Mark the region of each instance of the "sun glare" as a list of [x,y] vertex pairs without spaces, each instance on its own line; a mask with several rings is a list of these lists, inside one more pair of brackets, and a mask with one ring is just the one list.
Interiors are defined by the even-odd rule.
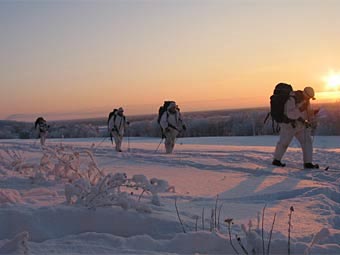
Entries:
[[339,90],[340,88],[340,74],[338,73],[331,72],[329,75],[324,78],[325,84],[327,89],[334,90]]

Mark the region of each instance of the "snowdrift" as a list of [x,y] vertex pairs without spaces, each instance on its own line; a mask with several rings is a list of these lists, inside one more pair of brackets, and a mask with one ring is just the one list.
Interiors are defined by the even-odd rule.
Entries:
[[[340,171],[338,165],[340,137],[316,137],[315,142],[315,162],[320,163],[323,169],[308,171],[302,169],[302,153],[294,141],[284,158],[287,168],[277,168],[270,165],[277,137],[218,137],[214,138],[179,138],[173,155],[164,154],[163,148],[155,153],[159,139],[134,138],[130,139],[130,150],[116,154],[108,140],[100,144],[100,139],[49,140],[46,148],[41,148],[32,140],[5,140],[0,143],[0,254],[238,254],[263,254],[263,249],[270,254],[288,254],[288,247],[291,254],[340,254],[340,193],[339,189]],[[87,195],[95,191],[110,202],[121,196],[142,205],[149,210],[138,210],[134,207],[117,206],[117,203],[101,204],[92,207],[85,203],[84,193],[67,201],[65,194],[65,186],[75,183],[81,177],[91,180]],[[94,184],[99,182],[102,177],[99,173],[111,176],[122,173],[135,182],[123,180],[119,187],[109,188],[100,193]],[[151,180],[164,180],[167,186],[154,192]],[[157,203],[152,199],[157,193]],[[291,221],[289,226],[288,217],[291,212]],[[290,227],[290,241],[287,235]],[[293,205],[294,211],[289,211]]]

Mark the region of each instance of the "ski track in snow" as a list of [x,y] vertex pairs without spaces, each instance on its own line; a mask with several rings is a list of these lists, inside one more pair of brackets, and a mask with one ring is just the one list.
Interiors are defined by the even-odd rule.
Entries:
[[[176,145],[175,153],[171,155],[164,154],[163,144],[155,153],[159,140],[131,140],[130,152],[116,153],[107,141],[92,149],[99,165],[106,171],[144,174],[169,180],[176,188],[176,193],[169,193],[162,195],[163,207],[155,209],[155,215],[165,221],[165,215],[171,215],[170,221],[176,222],[173,201],[177,196],[181,214],[185,222],[185,227],[194,230],[194,215],[201,215],[203,207],[206,211],[206,227],[209,223],[210,210],[214,207],[217,193],[219,197],[219,203],[223,205],[221,214],[225,217],[231,217],[245,224],[251,219],[256,223],[256,216],[266,203],[268,220],[265,224],[266,230],[270,229],[271,220],[275,212],[279,213],[275,236],[282,237],[286,236],[288,210],[292,204],[296,209],[293,220],[297,226],[292,233],[296,241],[309,243],[313,234],[325,226],[331,229],[332,235],[323,243],[329,245],[324,249],[318,247],[320,253],[340,254],[340,215],[340,170],[338,166],[340,148],[317,147],[314,151],[314,161],[322,166],[320,170],[302,170],[302,151],[296,147],[289,149],[282,160],[288,164],[284,169],[271,166],[272,154],[277,137],[272,137],[272,145],[228,145],[198,144],[190,143],[190,139],[180,139],[180,143]],[[58,247],[66,254],[67,243],[73,243],[75,251],[90,249],[94,253],[109,254],[113,252],[118,254],[159,254],[159,252],[176,253],[191,253],[191,250],[168,248],[178,244],[175,240],[154,244],[155,248],[138,247],[140,242],[153,243],[151,237],[156,239],[169,237],[180,231],[179,226],[172,228],[168,224],[169,233],[160,234],[161,230],[148,231],[145,238],[137,241],[130,241],[134,237],[144,233],[137,231],[127,234],[129,239],[120,238],[120,232],[103,229],[104,233],[97,236],[108,239],[106,243],[112,245],[111,249],[94,243],[83,249],[79,248],[87,242],[83,240],[95,235],[90,233],[80,235],[78,239],[73,236],[65,239],[52,239],[62,237],[63,233],[51,234],[51,241],[55,246],[54,251],[57,255]],[[39,205],[51,206],[51,199],[55,198],[55,206],[62,202],[62,186],[49,194],[44,189],[54,188],[55,184],[47,183],[39,186],[45,198],[29,191],[30,182],[26,179],[14,177],[0,178],[0,187],[17,190],[27,198],[24,205],[29,207],[30,201],[36,202],[37,208],[28,210],[38,210],[41,214]],[[35,162],[40,159],[43,150],[33,141],[0,141],[0,151],[7,149],[19,151],[29,162]],[[71,141],[65,140],[62,144],[79,149],[88,149],[93,145],[98,145],[99,141],[79,141],[75,139]],[[49,243],[48,236],[42,244],[31,242],[34,251],[41,255],[48,250]],[[220,252],[217,248],[204,251],[211,254]],[[3,216],[10,207],[0,208]],[[48,146],[55,146],[60,141],[49,142]],[[106,230],[118,237],[106,236]],[[66,235],[80,234],[71,230]],[[5,235],[0,232],[0,237],[11,238]],[[331,168],[327,171],[322,170],[327,166]],[[235,231],[241,230],[237,224]]]

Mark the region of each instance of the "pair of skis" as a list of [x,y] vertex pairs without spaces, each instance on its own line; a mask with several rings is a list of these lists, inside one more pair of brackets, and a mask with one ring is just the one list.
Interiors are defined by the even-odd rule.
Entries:
[[[330,168],[332,167],[328,166],[322,167],[318,165],[318,167],[316,168],[301,168],[293,166],[286,166],[281,168],[284,168],[300,170],[313,171],[320,170],[322,172],[340,172],[340,169]],[[280,167],[278,166],[273,166],[276,167]]]

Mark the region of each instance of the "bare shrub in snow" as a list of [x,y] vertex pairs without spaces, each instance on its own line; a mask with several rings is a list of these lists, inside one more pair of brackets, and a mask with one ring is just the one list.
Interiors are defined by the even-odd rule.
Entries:
[[45,177],[46,168],[43,164],[43,160],[42,159],[40,165],[38,164],[26,162],[26,160],[23,155],[19,152],[14,150],[10,150],[6,148],[4,150],[3,148],[4,154],[0,154],[0,161],[1,165],[3,165],[5,169],[19,173],[24,175],[31,179],[34,183],[47,181],[46,180],[46,175]]
[[[149,179],[143,175],[135,175],[129,179],[125,173],[116,173],[114,174],[108,174],[100,178],[96,183],[91,183],[87,178],[81,178],[71,183],[67,183],[65,186],[65,193],[67,204],[73,204],[82,205],[88,208],[94,209],[100,207],[115,206],[119,206],[126,210],[132,208],[138,211],[151,212],[151,209],[144,203],[142,203],[141,198],[142,194],[146,192],[151,194],[151,203],[155,205],[160,205],[158,193],[169,191],[169,185],[166,181],[155,178]],[[132,193],[136,190],[141,190],[141,194],[138,198]]]
[[288,217],[289,217],[288,224],[288,255],[290,255],[291,249],[290,250],[291,234],[291,230],[293,226],[292,223],[292,214],[294,211],[294,207],[292,206],[291,205],[290,210]]
[[12,204],[21,203],[22,201],[21,195],[20,194],[17,190],[11,189],[0,189],[0,204],[8,203]]
[[0,154],[0,162],[6,169],[15,171],[21,174],[27,175],[31,179],[32,183],[38,183],[50,180],[61,180],[72,181],[81,178],[87,178],[91,183],[95,182],[103,175],[101,171],[98,167],[91,152],[87,150],[79,151],[74,151],[72,147],[68,148],[61,145],[54,147],[43,147],[43,154],[40,160],[39,164],[35,163],[28,163],[22,155],[15,151],[4,149],[5,155]]
[[239,254],[235,247],[234,246],[232,240],[231,231],[231,227],[233,224],[233,219],[231,218],[227,218],[229,219],[225,219],[225,223],[227,224],[228,230],[229,242],[231,246],[237,255],[238,254]]
[[[61,144],[53,147],[43,147],[43,154],[38,164],[27,163],[22,155],[15,151],[11,151],[5,150],[7,156],[0,155],[0,160],[8,169],[13,170],[28,176],[32,183],[40,183],[48,181],[65,181],[65,196],[67,204],[75,204],[84,206],[92,209],[100,207],[115,206],[119,206],[125,209],[135,208],[138,211],[149,212],[152,210],[141,200],[144,193],[150,194],[151,200],[151,204],[160,206],[160,202],[159,193],[165,192],[174,191],[174,187],[170,186],[167,181],[156,178],[149,179],[143,175],[135,175],[130,178],[124,173],[104,174],[104,171],[99,168],[93,155],[90,150],[76,150],[71,147],[66,147]],[[134,195],[135,190],[141,192],[139,196]],[[5,202],[9,199],[2,198]]]
[[[210,232],[214,233],[219,232],[228,242],[235,254],[258,254],[263,254],[265,255],[274,254],[288,247],[288,253],[291,254],[291,230],[293,226],[292,223],[292,213],[294,212],[294,208],[292,205],[289,209],[288,220],[288,246],[286,241],[280,239],[274,240],[274,251],[271,250],[273,233],[277,213],[274,214],[269,232],[265,232],[264,225],[265,218],[264,216],[266,205],[262,211],[262,219],[259,211],[257,215],[257,223],[255,227],[251,219],[246,226],[244,223],[236,227],[240,230],[233,234],[232,227],[234,224],[233,218],[225,218],[224,222],[225,222],[224,228],[219,227],[219,217],[215,211],[218,206],[219,200],[217,196],[214,206],[211,210],[211,215],[209,219],[210,225]],[[310,255],[313,247],[313,246],[329,236],[331,232],[326,228],[322,228],[319,232],[314,235],[310,243],[304,250],[304,255]],[[195,226],[193,231],[197,231],[197,223],[199,216],[195,214],[191,218],[195,220]],[[204,232],[204,224],[205,220],[204,215],[204,207],[202,213],[202,229]],[[182,221],[178,216],[180,224],[184,227]],[[240,247],[235,247],[236,240],[239,246]],[[177,213],[178,214],[177,204],[175,204]],[[241,236],[245,242],[242,242]],[[268,238],[264,238],[267,234]],[[267,241],[267,246],[264,245]],[[295,249],[297,248],[295,243]]]
[[[65,187],[65,195],[67,204],[73,204],[82,205],[88,208],[93,208],[112,206],[119,206],[125,209],[133,208],[139,211],[144,211],[149,212],[150,208],[141,202],[142,194],[147,193],[151,195],[151,203],[155,205],[160,205],[159,193],[167,192],[174,188],[169,186],[168,182],[164,180],[156,178],[149,179],[143,175],[135,175],[130,178],[124,173],[104,174],[104,171],[99,168],[91,151],[85,150],[75,151],[72,147],[68,148],[63,146],[58,146],[54,148],[45,148],[45,152],[40,162],[39,169],[44,169],[45,174],[54,176],[54,179],[61,180],[67,180]],[[137,190],[142,192],[138,198],[133,194]]]
[[4,151],[4,155],[2,154],[0,154],[0,159],[1,163],[5,168],[16,171],[21,172],[24,167],[25,161],[24,157],[23,156],[20,152],[13,150],[7,149],[9,148],[4,148],[3,151]]

